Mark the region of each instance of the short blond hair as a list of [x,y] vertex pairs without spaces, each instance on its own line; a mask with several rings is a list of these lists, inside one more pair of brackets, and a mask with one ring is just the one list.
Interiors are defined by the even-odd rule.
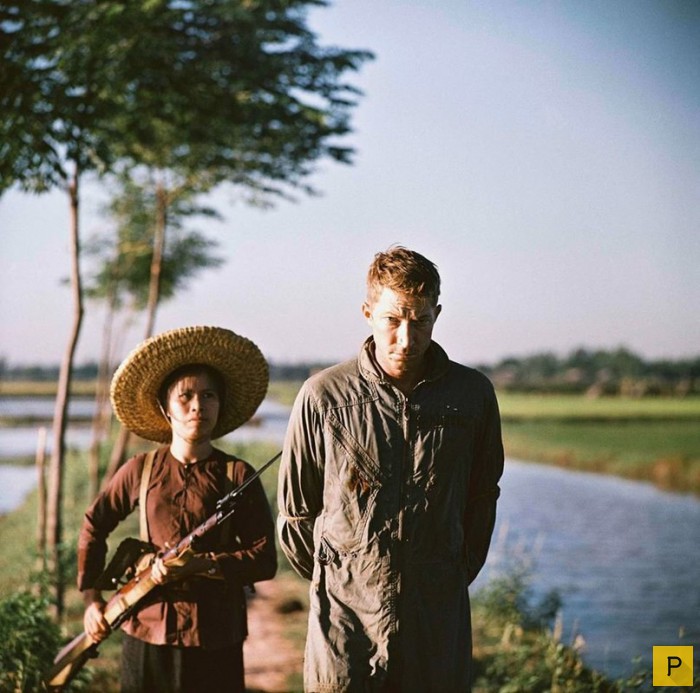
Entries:
[[436,265],[421,254],[396,244],[383,252],[377,253],[369,268],[367,276],[367,300],[371,305],[377,300],[381,290],[385,287],[397,292],[415,296],[428,298],[433,304],[437,305],[440,293],[440,277]]

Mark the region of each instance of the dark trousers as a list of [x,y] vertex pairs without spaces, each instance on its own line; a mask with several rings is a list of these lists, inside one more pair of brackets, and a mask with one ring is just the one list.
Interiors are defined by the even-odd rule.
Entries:
[[124,633],[121,662],[121,693],[244,693],[243,642],[223,649],[207,650],[197,647],[182,648],[178,647],[151,645]]

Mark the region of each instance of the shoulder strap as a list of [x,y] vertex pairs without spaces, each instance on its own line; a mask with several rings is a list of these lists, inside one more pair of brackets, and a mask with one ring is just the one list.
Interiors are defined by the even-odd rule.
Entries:
[[149,542],[149,535],[146,508],[146,503],[149,483],[154,460],[156,455],[157,450],[151,450],[145,455],[144,465],[141,477],[139,501],[140,540],[144,542]]
[[[233,482],[235,459],[231,459],[227,461],[226,478],[226,486],[225,493],[227,494],[233,490]],[[221,541],[223,546],[227,545],[229,540],[231,523],[230,520],[224,522],[221,534]]]

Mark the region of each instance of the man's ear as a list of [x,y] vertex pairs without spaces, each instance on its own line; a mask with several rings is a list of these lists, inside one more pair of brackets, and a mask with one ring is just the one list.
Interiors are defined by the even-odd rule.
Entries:
[[438,304],[435,309],[435,320],[437,320],[437,319],[440,314],[442,310],[442,306],[439,304]]
[[365,318],[370,325],[372,324],[372,310],[370,305],[366,300],[362,305],[362,312]]

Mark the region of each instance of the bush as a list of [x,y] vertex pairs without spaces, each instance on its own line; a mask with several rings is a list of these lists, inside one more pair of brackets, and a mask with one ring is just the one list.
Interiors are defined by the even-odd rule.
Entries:
[[584,642],[579,636],[569,645],[561,642],[561,624],[557,617],[561,604],[559,596],[554,591],[535,603],[530,586],[530,576],[527,568],[516,566],[504,575],[493,578],[487,585],[477,592],[473,600],[473,618],[476,659],[475,663],[476,677],[474,690],[479,693],[617,693],[624,691],[640,690],[648,683],[649,673],[641,670],[626,680],[611,680],[585,665],[580,655]]
[[0,691],[10,693],[28,692],[42,690],[42,676],[60,648],[61,636],[58,626],[53,623],[47,611],[48,603],[45,599],[36,597],[27,592],[20,592],[0,600]]
[[505,574],[493,577],[486,587],[482,588],[473,598],[474,608],[488,614],[490,619],[498,623],[516,625],[529,630],[543,629],[552,626],[561,606],[561,597],[556,590],[548,592],[539,601],[535,602],[532,593],[529,569],[523,566],[514,566]]

